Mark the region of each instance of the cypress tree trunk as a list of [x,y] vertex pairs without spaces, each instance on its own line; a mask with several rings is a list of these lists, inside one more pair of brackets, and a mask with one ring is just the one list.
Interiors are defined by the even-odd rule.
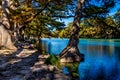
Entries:
[[80,22],[81,14],[80,14],[82,10],[82,7],[84,3],[84,0],[78,0],[78,2],[76,6],[76,10],[73,23],[72,27],[72,31],[70,39],[67,46],[62,52],[60,55],[61,60],[59,61],[62,62],[78,62],[82,60],[83,59],[83,55],[81,54],[80,53],[78,47],[79,40],[79,36],[80,26],[79,28],[80,24],[79,26]]
[[11,36],[10,31],[12,31],[14,27],[14,25],[11,20],[10,13],[10,9],[13,9],[14,8],[12,4],[11,6],[12,2],[12,0],[2,0],[2,7],[1,5],[2,10],[2,14],[0,22],[0,47],[5,47],[9,49],[16,49],[16,48],[13,44],[12,39],[11,41]]

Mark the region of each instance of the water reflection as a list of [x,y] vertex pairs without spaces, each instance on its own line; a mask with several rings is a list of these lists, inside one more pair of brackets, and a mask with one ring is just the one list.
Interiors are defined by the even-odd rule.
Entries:
[[117,46],[117,48],[115,44],[113,46],[113,42],[112,45],[110,43],[106,43],[108,44],[107,46],[105,42],[105,46],[102,42],[102,44],[90,44],[86,43],[88,44],[79,43],[82,45],[79,45],[79,49],[80,49],[83,54],[84,52],[85,57],[85,61],[81,63],[80,62],[79,68],[78,72],[79,71],[80,80],[120,80],[120,47]]
[[48,38],[43,38],[42,41],[44,47],[45,45],[45,49],[46,53],[52,54],[59,55],[59,54],[66,46],[68,42],[68,39],[58,39],[54,38],[46,39]]
[[88,61],[90,62],[81,63],[79,66],[79,70],[80,80],[120,80],[120,69],[118,63],[113,62],[115,61],[111,62],[108,62],[108,63],[100,61],[96,61],[92,62]]
[[[82,39],[84,40],[80,40],[80,42],[78,46],[81,53],[84,53],[85,57],[85,59],[83,63],[82,61],[79,65],[78,69],[80,80],[120,80],[120,42],[115,42],[111,40],[106,41],[102,40],[86,40]],[[59,55],[59,54],[66,46],[68,42],[68,39],[43,39],[43,43],[46,51],[47,52],[51,54]]]

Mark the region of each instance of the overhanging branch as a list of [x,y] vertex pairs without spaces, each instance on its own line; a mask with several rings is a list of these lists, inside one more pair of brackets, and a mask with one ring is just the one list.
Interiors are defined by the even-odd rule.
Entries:
[[47,6],[48,6],[49,2],[45,4],[43,8],[41,8],[39,12],[38,12],[30,18],[25,21],[27,22],[23,22],[25,23],[18,28],[12,31],[13,32],[17,31],[18,30],[24,26],[25,29],[25,25],[29,23],[35,18],[38,16],[36,15],[38,15],[44,11]]
[[36,19],[36,16],[43,12],[48,5],[49,3],[50,2],[46,3],[44,7],[39,10],[41,11],[38,12],[26,21],[25,24],[27,24],[33,20],[35,17]]
[[59,18],[57,17],[62,18],[68,18],[75,17],[73,15],[65,16],[57,15],[52,16],[50,17],[56,17]]

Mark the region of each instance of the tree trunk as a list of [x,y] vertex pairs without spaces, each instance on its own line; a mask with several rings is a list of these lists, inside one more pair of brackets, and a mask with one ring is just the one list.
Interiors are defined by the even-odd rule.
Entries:
[[78,0],[78,2],[76,6],[76,10],[73,23],[72,27],[72,31],[70,39],[67,46],[62,52],[60,55],[61,60],[59,61],[62,62],[78,62],[82,60],[83,59],[83,55],[81,54],[80,53],[78,47],[79,40],[79,36],[80,26],[79,28],[80,24],[80,20],[81,16],[82,7],[84,3],[84,0]]
[[0,47],[4,47],[8,49],[12,49],[13,50],[14,49],[15,51],[16,48],[13,44],[11,40],[11,36],[9,32],[5,29],[3,25],[0,25]]
[[37,50],[41,52],[42,54],[42,47],[41,36],[37,36],[37,40],[36,45]]
[[1,5],[2,9],[2,14],[0,22],[0,47],[5,47],[9,49],[16,49],[16,48],[13,44],[12,39],[11,41],[11,36],[10,32],[13,30],[14,26],[14,25],[11,21],[10,13],[10,9],[14,9],[13,5],[12,4],[12,0],[2,0],[2,7]]

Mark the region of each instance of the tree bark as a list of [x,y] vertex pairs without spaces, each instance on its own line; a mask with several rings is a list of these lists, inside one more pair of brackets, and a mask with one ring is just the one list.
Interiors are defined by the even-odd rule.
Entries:
[[84,3],[84,0],[78,0],[78,2],[76,6],[76,9],[73,23],[72,27],[72,31],[70,39],[66,48],[61,52],[60,57],[61,58],[60,62],[78,62],[82,60],[83,59],[83,55],[81,54],[80,53],[79,49],[78,48],[79,38],[80,24],[80,19],[82,16],[81,15],[82,7]]
[[13,44],[11,40],[11,36],[9,32],[5,29],[3,25],[0,25],[0,47],[4,47],[8,49],[16,50],[16,48]]
[[13,5],[12,4],[12,0],[2,0],[2,7],[1,5],[2,10],[2,14],[0,22],[0,47],[5,47],[9,49],[16,49],[16,48],[13,44],[12,39],[11,41],[11,36],[10,32],[13,30],[14,26],[14,25],[11,20],[10,13],[10,9],[14,9]]

